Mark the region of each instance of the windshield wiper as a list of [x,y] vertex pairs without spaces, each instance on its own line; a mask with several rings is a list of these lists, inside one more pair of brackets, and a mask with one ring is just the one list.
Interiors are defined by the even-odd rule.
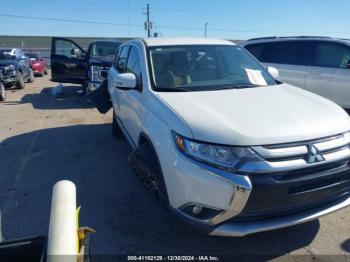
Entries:
[[159,87],[154,89],[155,91],[168,92],[188,92],[191,90],[179,87],[166,88],[164,87]]
[[250,88],[263,87],[264,85],[248,84],[237,84],[235,85],[234,85],[218,88],[214,90],[218,90],[231,89],[237,89]]

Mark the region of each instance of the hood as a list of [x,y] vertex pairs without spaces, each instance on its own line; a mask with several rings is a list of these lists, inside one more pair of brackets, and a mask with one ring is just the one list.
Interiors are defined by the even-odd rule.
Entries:
[[347,113],[333,102],[314,94],[287,84],[255,88],[222,90],[216,91],[194,92],[159,92],[158,95],[180,115],[191,129],[194,139],[214,143],[230,145],[264,145],[303,141],[326,137],[345,132],[350,130],[350,119]]
[[90,65],[96,65],[110,67],[112,65],[114,58],[114,56],[92,56],[94,57],[90,57],[89,61]]
[[16,65],[16,60],[14,59],[0,59],[0,67],[4,67],[12,64],[15,65]]

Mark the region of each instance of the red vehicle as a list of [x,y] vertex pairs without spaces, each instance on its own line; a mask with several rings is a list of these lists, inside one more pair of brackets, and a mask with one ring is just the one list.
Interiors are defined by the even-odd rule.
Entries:
[[29,57],[29,61],[33,70],[34,74],[37,76],[43,76],[44,74],[47,75],[48,73],[48,66],[46,60],[40,56],[40,53],[35,52],[31,53],[25,53],[26,56]]

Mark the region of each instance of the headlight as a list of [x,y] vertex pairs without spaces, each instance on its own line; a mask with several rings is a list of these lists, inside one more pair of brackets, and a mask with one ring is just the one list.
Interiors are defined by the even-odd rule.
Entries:
[[102,82],[103,80],[103,78],[102,80],[99,74],[99,71],[104,69],[103,67],[97,66],[91,66],[90,69],[90,75],[89,77],[91,81],[93,81]]
[[224,170],[233,171],[235,170],[238,164],[249,162],[260,162],[264,160],[256,154],[248,147],[238,147],[218,145],[207,143],[195,141],[185,138],[179,135],[174,133],[175,144],[178,150],[182,153],[196,160]]
[[7,71],[11,71],[15,70],[15,66],[11,64],[11,65],[6,66],[5,69]]

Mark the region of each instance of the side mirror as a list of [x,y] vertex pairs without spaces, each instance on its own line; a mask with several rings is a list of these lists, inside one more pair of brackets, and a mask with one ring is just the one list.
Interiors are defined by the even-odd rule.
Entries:
[[81,51],[77,48],[73,48],[71,51],[71,57],[74,58],[79,58],[81,55]]
[[113,82],[114,87],[115,87],[122,90],[129,90],[136,89],[137,85],[137,82],[136,77],[133,73],[121,73],[120,75],[119,73]]
[[274,79],[278,79],[279,77],[279,72],[277,68],[273,67],[267,67],[268,72],[271,74]]

